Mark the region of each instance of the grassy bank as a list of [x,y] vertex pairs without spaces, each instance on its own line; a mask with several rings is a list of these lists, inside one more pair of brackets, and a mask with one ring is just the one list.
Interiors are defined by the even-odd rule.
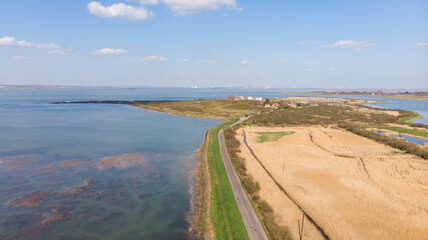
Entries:
[[206,151],[210,172],[212,186],[211,199],[211,209],[210,209],[212,221],[215,232],[215,239],[249,239],[249,238],[240,213],[238,209],[226,171],[222,159],[218,139],[218,134],[221,128],[231,124],[234,122],[229,122],[218,126],[212,129],[210,129],[207,135],[207,147]]
[[398,120],[398,123],[401,124],[411,126],[413,121],[422,117],[417,113],[412,111],[406,111],[406,116]]
[[384,129],[401,133],[408,134],[425,138],[428,138],[428,131],[425,131],[416,129],[412,129],[400,127],[394,126],[384,126],[379,128]]

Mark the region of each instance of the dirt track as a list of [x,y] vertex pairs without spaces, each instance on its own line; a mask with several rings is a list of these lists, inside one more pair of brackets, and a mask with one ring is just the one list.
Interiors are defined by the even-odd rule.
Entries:
[[[394,149],[344,131],[326,128],[262,128],[246,127],[247,142],[270,174],[309,214],[331,239],[425,239],[428,234],[428,162],[411,155],[399,153]],[[242,130],[238,131],[243,156],[246,160],[247,170],[261,185],[261,196],[269,202],[285,224],[289,226],[297,239],[297,222],[301,217],[301,212],[291,200],[277,187],[272,179],[250,153],[243,143]],[[282,138],[276,142],[256,143],[257,133],[267,131],[295,131],[296,133]],[[305,225],[305,235],[306,239],[321,239],[321,234],[311,225]]]

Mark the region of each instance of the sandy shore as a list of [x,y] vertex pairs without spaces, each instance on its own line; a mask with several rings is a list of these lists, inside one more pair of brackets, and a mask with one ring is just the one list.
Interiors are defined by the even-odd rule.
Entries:
[[[302,206],[331,239],[426,239],[428,232],[428,163],[422,159],[412,155],[399,153],[397,150],[353,134],[340,130],[319,127],[273,128],[245,127],[247,142],[266,169],[280,185],[284,189]],[[297,237],[297,222],[301,217],[301,213],[297,206],[275,185],[274,181],[250,153],[243,143],[242,128],[238,132],[241,143],[242,156],[246,159],[247,170],[261,185],[260,195],[270,203],[283,222],[289,226],[296,239]],[[295,133],[284,137],[275,142],[257,143],[257,133],[267,131],[295,131]],[[308,224],[305,228],[305,238],[310,239],[322,239],[320,235],[313,225]]]

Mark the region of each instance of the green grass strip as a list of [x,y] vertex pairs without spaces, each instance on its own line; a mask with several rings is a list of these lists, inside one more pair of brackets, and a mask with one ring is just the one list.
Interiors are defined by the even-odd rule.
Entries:
[[257,133],[259,137],[258,136],[257,142],[262,143],[268,141],[276,141],[283,137],[284,136],[289,135],[295,133],[294,131],[288,131],[286,132],[283,131],[279,132],[255,132]]
[[399,127],[391,126],[383,126],[382,129],[384,129],[392,131],[399,132],[416,136],[425,137],[423,138],[428,138],[428,131],[419,130],[415,129],[411,129]]
[[222,159],[218,139],[218,134],[221,128],[231,124],[235,121],[232,121],[218,126],[210,130],[208,136],[208,140],[207,153],[212,182],[211,205],[211,215],[216,235],[216,239],[222,240],[223,239],[249,239],[247,232],[240,213],[236,203],[230,183]]
[[399,125],[400,124],[407,125],[411,125],[413,120],[414,120],[420,117],[421,116],[417,113],[412,111],[406,111],[411,114],[410,116],[406,117],[404,117],[398,120]]

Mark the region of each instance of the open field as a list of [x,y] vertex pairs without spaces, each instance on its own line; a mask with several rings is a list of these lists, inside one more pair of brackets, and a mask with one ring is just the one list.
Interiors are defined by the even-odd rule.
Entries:
[[261,143],[263,142],[270,141],[276,141],[283,137],[284,136],[289,135],[295,133],[292,131],[288,131],[290,132],[257,132],[256,134],[260,135],[257,141]]
[[[268,174],[249,152],[243,142],[241,128],[237,133],[241,143],[241,154],[245,159],[247,171],[261,184],[260,196],[268,202],[281,217],[282,221],[290,228],[296,238],[297,222],[302,217],[298,207],[273,183],[274,179],[302,207],[307,210],[308,215],[318,224],[331,239],[426,239],[428,231],[428,166],[425,160],[342,130],[318,127],[262,127],[246,126],[245,130],[248,144],[266,169]],[[258,132],[296,131],[294,134],[284,136],[276,141],[258,143]],[[309,224],[305,226],[305,238],[310,239],[321,239],[320,235],[314,227]]]

